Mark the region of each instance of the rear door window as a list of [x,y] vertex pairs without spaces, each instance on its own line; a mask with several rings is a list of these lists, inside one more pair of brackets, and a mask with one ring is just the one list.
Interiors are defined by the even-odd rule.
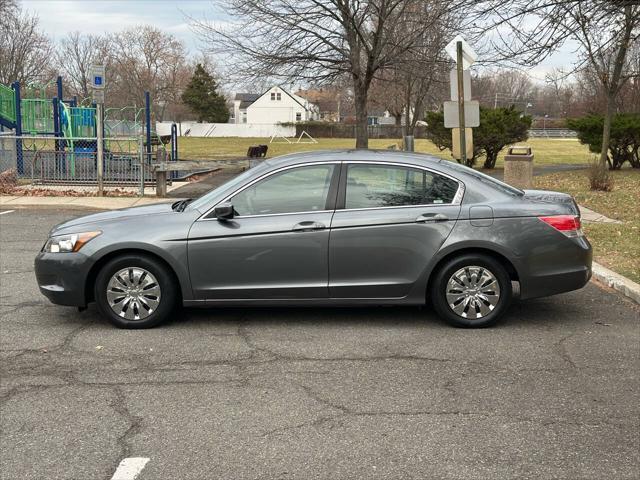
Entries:
[[367,164],[348,164],[345,198],[345,208],[350,209],[439,204],[448,204],[452,203],[459,186],[456,181],[444,176],[420,169],[398,166]]

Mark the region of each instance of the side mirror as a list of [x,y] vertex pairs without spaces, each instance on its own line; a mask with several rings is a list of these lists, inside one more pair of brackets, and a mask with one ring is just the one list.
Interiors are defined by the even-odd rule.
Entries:
[[218,220],[223,220],[232,219],[234,216],[234,209],[232,204],[228,202],[225,202],[218,205],[214,208],[214,212],[215,216]]

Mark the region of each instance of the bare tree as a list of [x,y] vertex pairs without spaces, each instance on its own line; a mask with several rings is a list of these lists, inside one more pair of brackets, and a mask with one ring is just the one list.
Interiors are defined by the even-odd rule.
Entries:
[[144,101],[144,92],[149,91],[154,103],[154,113],[157,119],[161,121],[168,104],[179,102],[182,90],[190,78],[191,72],[186,60],[187,54],[184,45],[172,35],[164,33],[153,27],[147,25],[133,29],[129,29],[109,36],[109,61],[107,69],[107,94],[117,106],[142,105]]
[[38,17],[22,11],[14,0],[0,0],[0,50],[0,82],[7,84],[16,81],[27,83],[43,79],[43,72],[48,72],[52,51],[51,43],[45,34],[40,30]]
[[[640,4],[636,1],[626,0],[513,0],[504,9],[494,8],[495,16],[499,19],[493,25],[495,35],[492,44],[501,56],[528,65],[539,63],[554,52],[567,41],[571,40],[579,46],[580,60],[574,67],[575,72],[587,68],[593,71],[602,89],[605,99],[603,139],[600,161],[603,168],[607,164],[611,124],[611,120],[615,110],[616,99],[625,83],[631,78],[639,75],[628,60],[628,53],[640,37]],[[500,33],[508,30],[510,34]],[[501,1],[495,4],[505,4]]]
[[9,15],[18,10],[18,4],[17,0],[0,0],[0,23],[6,22],[10,17]]
[[482,104],[488,107],[507,107],[513,105],[524,110],[527,104],[532,101],[536,93],[535,85],[528,74],[518,70],[510,69],[499,69],[492,71],[486,71],[474,78],[472,91],[479,99]]
[[389,68],[379,72],[371,83],[368,99],[370,106],[383,109],[388,112],[394,119],[397,126],[402,125],[404,111],[406,106],[406,102],[405,89],[402,80],[404,79],[401,71],[396,68]]
[[107,54],[104,47],[105,39],[96,35],[84,35],[76,31],[69,34],[61,40],[56,56],[57,62],[70,85],[71,89],[74,93],[82,98],[86,98],[90,96],[90,68],[94,63],[101,62],[105,62]]
[[317,84],[328,83],[345,74],[351,78],[356,114],[356,148],[368,147],[367,118],[367,103],[370,86],[377,73],[396,64],[422,46],[423,32],[431,30],[439,17],[425,14],[425,2],[421,0],[220,0],[229,18],[237,19],[230,24],[218,25],[205,20],[191,19],[195,31],[211,50],[224,56],[229,66],[237,73],[254,78],[295,79]]
[[431,28],[422,32],[421,37],[412,50],[399,58],[393,66],[381,70],[376,76],[373,86],[373,100],[375,104],[383,107],[396,119],[396,125],[404,124],[405,135],[413,135],[417,121],[424,120],[426,108],[438,108],[446,94],[443,89],[448,81],[448,71],[451,67],[451,59],[445,58],[444,47],[448,40],[444,32],[453,30],[453,17],[449,12],[449,7],[445,2],[438,0],[422,0],[419,11],[410,11],[408,14],[430,16],[432,20],[427,22]]

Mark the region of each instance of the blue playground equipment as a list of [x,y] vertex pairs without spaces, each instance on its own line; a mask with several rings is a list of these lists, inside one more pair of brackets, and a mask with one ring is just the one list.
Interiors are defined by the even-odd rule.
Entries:
[[[55,156],[55,169],[58,173],[57,178],[61,178],[59,172],[64,172],[64,178],[76,179],[77,163],[81,162],[86,166],[87,160],[92,160],[95,165],[97,146],[96,105],[79,105],[76,97],[65,99],[63,95],[63,84],[62,77],[58,76],[55,83],[56,96],[50,99],[46,99],[45,88],[26,88],[32,92],[29,98],[23,98],[24,89],[18,81],[9,86],[0,84],[0,132],[6,130],[12,131],[15,136],[15,166],[18,176],[25,175],[25,155],[24,142],[28,139],[34,139],[34,151],[36,138],[49,137],[55,138],[55,146],[49,153]],[[144,155],[147,164],[152,162],[153,146],[161,146],[171,140],[170,160],[177,161],[177,132],[172,127],[171,138],[160,138],[151,131],[151,102],[149,93],[145,91],[144,126],[141,121],[143,111],[133,107],[106,109],[103,131],[105,158],[105,171],[108,162],[127,160],[131,172],[131,166],[138,154]],[[122,126],[122,121],[108,119],[109,115],[121,114],[126,111],[133,116],[133,126],[127,125],[128,137],[136,137],[144,133],[144,152],[111,152],[110,146],[117,141],[117,132],[110,132],[111,125]],[[123,170],[116,180],[127,181],[126,175],[122,175]]]

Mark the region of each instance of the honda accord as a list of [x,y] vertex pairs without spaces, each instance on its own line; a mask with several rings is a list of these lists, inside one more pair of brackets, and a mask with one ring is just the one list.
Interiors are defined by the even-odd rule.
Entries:
[[94,300],[103,316],[119,328],[145,328],[155,326],[170,318],[176,306],[249,306],[423,305],[429,301],[439,316],[454,326],[482,327],[494,324],[507,310],[516,291],[521,301],[582,288],[591,276],[592,248],[582,232],[578,206],[571,196],[558,192],[517,189],[465,166],[423,154],[384,151],[354,150],[299,153],[266,160],[199,198],[94,214],[70,220],[53,228],[34,264],[40,291],[54,303],[82,308]]

